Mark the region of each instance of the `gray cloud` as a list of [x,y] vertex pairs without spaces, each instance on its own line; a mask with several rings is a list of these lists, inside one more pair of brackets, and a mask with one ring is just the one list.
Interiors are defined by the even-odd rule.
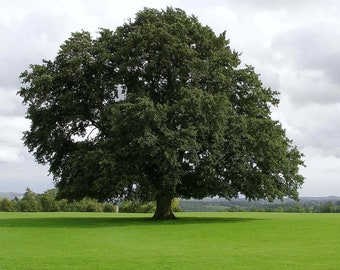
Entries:
[[340,152],[340,137],[338,136],[340,129],[338,122],[340,115],[340,104],[335,104],[326,106],[314,104],[310,104],[301,108],[297,108],[294,106],[287,104],[275,112],[280,114],[279,118],[282,120],[291,138],[294,138],[295,143],[302,149],[312,148],[319,151],[317,152],[326,156],[338,156]]
[[[18,87],[20,82],[18,78],[19,74],[27,68],[29,63],[33,63],[42,58],[46,55],[53,42],[52,40],[49,44],[47,37],[46,32],[39,32],[39,25],[44,23],[43,22],[37,23],[37,28],[35,27],[31,30],[29,27],[32,18],[26,16],[22,21],[15,23],[10,26],[1,25],[0,30],[4,37],[0,55],[1,67],[0,79],[2,87]],[[48,25],[47,21],[45,25]]]
[[52,178],[48,176],[48,169],[44,166],[37,166],[33,160],[27,159],[29,160],[17,161],[0,162],[1,179],[0,180],[0,190],[3,192],[9,192],[13,191],[18,192],[24,192],[27,187],[31,188],[33,190],[38,193],[41,193],[48,189],[53,188]]
[[22,117],[24,113],[24,108],[21,103],[21,99],[16,95],[16,93],[18,89],[12,89],[14,90],[8,89],[0,89],[1,104],[0,109],[0,116],[18,116]]
[[340,29],[334,29],[337,25],[326,26],[325,24],[314,28],[303,28],[295,29],[282,35],[275,40],[273,46],[273,50],[282,52],[282,58],[283,58],[296,64],[298,68],[306,70],[313,70],[322,72],[335,83],[340,83],[340,79],[338,72],[340,65],[339,58],[340,60]]

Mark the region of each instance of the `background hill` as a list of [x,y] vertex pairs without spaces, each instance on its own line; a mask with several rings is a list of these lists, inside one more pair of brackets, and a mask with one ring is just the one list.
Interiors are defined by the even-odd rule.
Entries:
[[15,198],[15,197],[22,198],[24,194],[23,193],[7,192],[0,192],[0,199],[5,198],[7,198],[11,200]]
[[214,198],[208,198],[201,200],[180,200],[180,207],[183,211],[198,212],[214,212],[218,211],[239,212],[245,211],[264,212],[337,212],[340,207],[340,197],[331,196],[329,197],[301,197],[299,203],[291,199],[277,200],[271,203],[265,200],[251,201],[241,198],[229,200]]

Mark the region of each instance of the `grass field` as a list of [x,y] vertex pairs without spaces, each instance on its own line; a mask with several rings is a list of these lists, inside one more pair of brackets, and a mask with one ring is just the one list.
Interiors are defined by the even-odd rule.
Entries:
[[340,214],[299,214],[277,213],[177,213],[178,220],[155,222],[150,220],[151,215],[141,214],[75,213],[0,213],[0,270],[77,269],[210,269],[309,269],[331,270],[340,269]]

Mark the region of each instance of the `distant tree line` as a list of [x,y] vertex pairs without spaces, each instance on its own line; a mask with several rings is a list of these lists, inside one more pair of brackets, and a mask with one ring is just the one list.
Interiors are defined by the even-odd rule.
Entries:
[[[27,188],[22,198],[17,197],[12,200],[6,198],[0,199],[0,211],[5,212],[117,212],[134,213],[153,213],[156,208],[156,202],[143,202],[136,200],[126,200],[118,203],[110,202],[106,202],[102,203],[92,198],[84,198],[78,201],[70,201],[63,199],[58,200],[56,195],[58,190],[52,189],[48,190],[42,194],[36,194],[31,189]],[[173,210],[176,212],[180,211],[179,204],[179,199],[174,199],[172,203]]]
[[222,211],[229,212],[283,212],[306,213],[340,213],[340,200],[334,200],[330,201],[324,200],[306,200],[298,202],[293,201],[289,200],[288,202],[284,201],[280,201],[272,203],[267,202],[262,200],[258,201],[250,201],[238,199],[238,200],[217,200],[185,200],[180,202],[180,206],[183,211],[198,212],[218,212]]
[[[6,198],[0,199],[0,211],[5,212],[118,212],[131,213],[154,213],[156,208],[156,202],[142,202],[138,200],[126,200],[118,202],[106,202],[102,203],[92,198],[86,198],[76,201],[69,201],[65,199],[57,199],[57,189],[49,189],[42,194],[35,194],[31,189],[27,188],[22,198],[15,197],[13,200]],[[255,201],[248,201],[244,199],[228,200],[217,199],[205,200],[180,200],[176,197],[172,202],[172,208],[174,212],[178,212],[182,211],[189,212],[216,212],[220,211],[231,212],[282,212],[315,213],[340,213],[340,200],[304,200],[297,202],[291,200],[285,201],[276,201],[272,203],[263,200]]]

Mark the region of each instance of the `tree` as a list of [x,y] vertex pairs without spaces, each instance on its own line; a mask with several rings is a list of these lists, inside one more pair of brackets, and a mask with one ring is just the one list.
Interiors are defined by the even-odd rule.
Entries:
[[17,205],[18,209],[18,211],[25,212],[36,212],[41,211],[41,207],[38,200],[37,201],[37,196],[31,189],[27,188],[22,199],[18,201]]
[[60,206],[58,201],[56,200],[56,196],[57,190],[55,189],[51,189],[44,192],[44,194],[38,195],[37,194],[37,199],[39,200],[41,207],[41,211],[46,212],[55,212],[60,210]]
[[179,9],[168,8],[160,11],[146,8],[136,14],[136,18],[125,23],[114,31],[101,28],[96,39],[84,31],[75,33],[62,45],[54,61],[44,59],[41,65],[33,65],[21,74],[23,86],[18,93],[28,107],[27,118],[31,120],[30,130],[24,132],[24,143],[34,155],[38,163],[48,164],[59,192],[57,196],[72,199],[80,199],[86,196],[103,201],[110,198],[128,198],[157,202],[154,219],[167,219],[174,218],[171,208],[172,198],[202,198],[206,196],[235,197],[242,193],[249,199],[265,198],[269,200],[286,196],[298,199],[298,188],[303,184],[303,178],[298,172],[302,155],[287,137],[280,123],[270,118],[271,107],[278,105],[278,93],[263,86],[253,67],[241,64],[238,52],[231,50],[225,34],[216,35],[208,26],[202,26],[194,16],[187,16],[185,12]]
[[7,212],[12,212],[16,210],[14,201],[12,201],[7,198],[2,198],[4,199],[0,199],[0,211]]

